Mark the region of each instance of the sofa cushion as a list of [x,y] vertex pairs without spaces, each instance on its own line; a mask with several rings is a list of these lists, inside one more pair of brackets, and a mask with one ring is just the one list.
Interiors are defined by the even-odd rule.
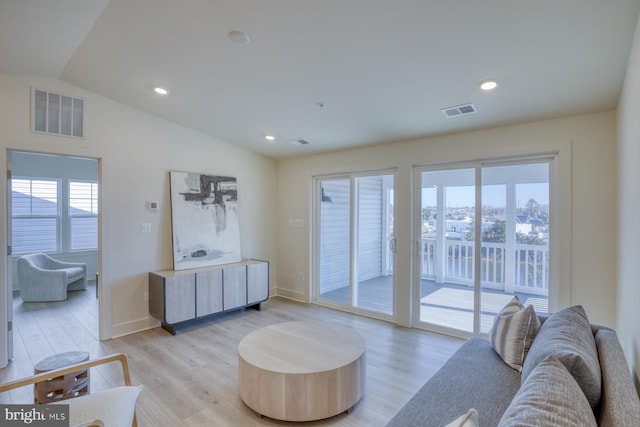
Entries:
[[521,371],[525,357],[531,345],[540,326],[540,322],[532,305],[525,308],[521,303],[518,297],[514,296],[496,316],[493,323],[490,333],[490,341],[497,354],[511,367],[519,372]]
[[478,414],[475,409],[471,408],[467,413],[462,415],[450,423],[444,427],[478,427]]
[[442,367],[427,382],[392,419],[388,425],[394,427],[445,426],[472,408],[477,409],[479,425],[485,427],[496,426],[502,415],[520,387],[520,374],[502,361],[487,340],[475,337],[467,340]]
[[554,355],[564,365],[574,378],[584,393],[594,411],[598,406],[601,394],[601,374],[599,361],[593,333],[584,309],[580,306],[572,306],[553,314],[542,324],[525,360],[522,371],[522,382],[523,384],[538,364],[550,355]]
[[590,405],[580,387],[564,365],[555,356],[551,355],[536,366],[527,378],[500,420],[498,427],[516,427],[537,426],[554,427],[577,426],[585,427],[598,426]]
[[602,395],[599,413],[597,415],[598,425],[605,426],[640,426],[640,401],[638,397],[632,376],[620,343],[614,330],[606,328],[600,328],[596,333],[595,338],[602,374]]

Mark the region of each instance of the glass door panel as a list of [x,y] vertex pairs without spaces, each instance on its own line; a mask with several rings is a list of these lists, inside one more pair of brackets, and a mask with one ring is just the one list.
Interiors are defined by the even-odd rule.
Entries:
[[475,194],[475,168],[467,168],[421,172],[421,225],[420,284],[419,321],[425,323],[467,332],[473,332],[474,322],[474,250]]
[[[485,183],[487,178],[486,169],[483,169],[482,202],[482,219],[480,269],[480,285],[481,289],[480,306],[480,333],[488,333],[493,323],[495,316],[506,304],[513,297],[504,292],[506,246],[507,234],[506,193],[506,185],[502,183],[492,184]],[[500,168],[492,168],[494,173]]]
[[350,179],[323,180],[320,184],[319,233],[319,297],[334,302],[347,305],[351,305],[350,274],[350,217],[351,213],[350,202],[351,196]]
[[548,313],[549,277],[549,162],[543,161],[538,163],[531,163],[503,166],[490,166],[482,168],[482,210],[483,226],[482,230],[481,291],[480,333],[487,333],[491,328],[495,314],[516,294],[523,305],[533,304],[537,313]]
[[[489,332],[496,314],[516,295],[525,306],[532,303],[537,313],[548,313],[549,277],[549,175],[551,158],[534,161],[495,165],[477,165],[463,169],[420,171],[421,194],[420,281],[419,322],[473,334],[485,334]],[[481,202],[480,209],[476,207],[476,192]],[[480,237],[480,243],[476,249],[475,237]],[[481,218],[476,222],[476,208]],[[479,175],[476,188],[476,170]]]
[[359,177],[355,179],[357,194],[357,219],[356,223],[357,247],[356,278],[353,299],[357,307],[386,314],[393,314],[393,247],[394,243],[393,228],[393,175],[380,175],[376,176]]
[[319,180],[319,188],[318,239],[318,301],[324,301],[350,308],[378,313],[385,315],[393,315],[394,296],[393,255],[395,241],[393,233],[394,221],[394,177],[391,173],[383,175],[357,176],[346,178],[329,178]]

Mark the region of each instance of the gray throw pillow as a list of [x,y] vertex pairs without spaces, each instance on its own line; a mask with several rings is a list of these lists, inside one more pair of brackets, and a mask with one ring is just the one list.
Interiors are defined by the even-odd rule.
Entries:
[[523,384],[500,420],[498,427],[536,427],[540,426],[549,427],[558,427],[575,426],[586,427],[597,426],[593,412],[580,387],[562,363],[552,355],[536,366]]
[[525,358],[540,326],[540,322],[532,305],[525,308],[521,303],[518,297],[514,296],[512,300],[496,315],[490,334],[490,342],[496,352],[503,360],[507,365],[521,373]]
[[580,306],[572,306],[555,313],[548,318],[541,327],[524,361],[522,372],[522,383],[524,383],[536,366],[549,355],[554,355],[563,364],[579,385],[592,408],[596,408],[599,404],[601,393],[601,371],[595,342],[591,327],[584,309]]

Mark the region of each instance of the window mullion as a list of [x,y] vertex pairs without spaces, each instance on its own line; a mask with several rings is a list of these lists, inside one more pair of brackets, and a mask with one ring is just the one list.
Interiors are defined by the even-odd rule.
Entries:
[[67,253],[70,249],[70,231],[69,200],[69,179],[62,179],[59,191],[59,197],[60,203],[58,204],[59,208],[58,212],[60,224],[58,240],[60,250]]
[[475,201],[474,254],[473,258],[474,278],[474,312],[473,331],[474,335],[479,335],[480,329],[481,296],[482,284],[481,270],[482,252],[482,170],[480,166],[475,166]]

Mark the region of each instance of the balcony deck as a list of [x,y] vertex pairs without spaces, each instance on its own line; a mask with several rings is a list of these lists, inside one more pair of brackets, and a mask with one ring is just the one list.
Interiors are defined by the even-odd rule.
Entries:
[[[474,297],[473,286],[460,285],[448,283],[438,284],[434,281],[422,279],[421,284],[421,299],[420,308],[422,321],[441,326],[471,332],[473,325],[473,311]],[[392,276],[382,276],[359,283],[358,289],[358,300],[356,306],[363,309],[386,314],[391,314],[393,301],[392,284]],[[483,334],[488,332],[495,316],[500,310],[514,295],[497,290],[483,288],[481,294],[481,322],[480,329]],[[543,314],[548,312],[548,300],[544,297],[517,292],[518,297],[525,306],[531,304],[535,307],[536,313]],[[322,299],[341,304],[349,305],[349,287],[347,286],[320,295]]]

